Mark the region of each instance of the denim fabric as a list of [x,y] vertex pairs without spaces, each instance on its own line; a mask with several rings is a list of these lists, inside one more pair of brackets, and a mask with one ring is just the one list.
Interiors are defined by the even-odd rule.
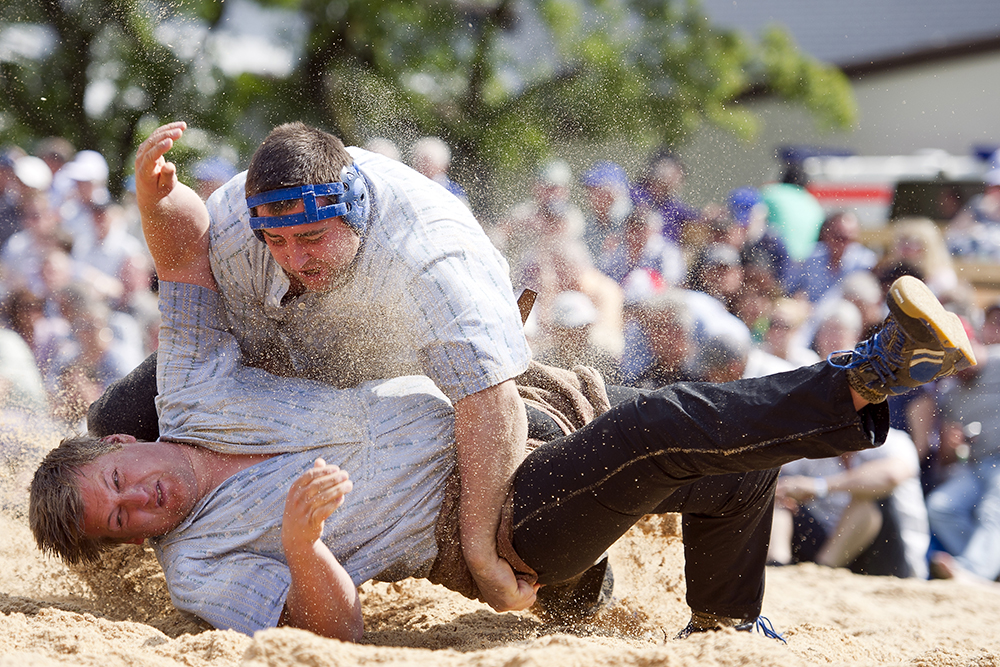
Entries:
[[943,547],[954,556],[961,567],[979,576],[992,580],[1000,576],[1000,456],[992,456],[978,463],[954,464],[948,476],[928,497],[927,504],[931,530]]

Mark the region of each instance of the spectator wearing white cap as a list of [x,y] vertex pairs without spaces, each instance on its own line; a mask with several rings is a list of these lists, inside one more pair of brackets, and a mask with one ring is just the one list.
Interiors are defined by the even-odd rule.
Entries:
[[556,158],[544,162],[536,172],[530,190],[531,198],[514,205],[490,232],[491,239],[504,255],[510,264],[512,277],[521,274],[538,247],[544,244],[556,246],[581,239],[584,227],[583,213],[571,201],[572,170],[564,160]]
[[592,329],[599,317],[598,310],[587,295],[577,291],[569,290],[559,294],[553,303],[548,321],[543,324],[549,345],[538,355],[540,361],[553,366],[570,369],[578,365],[590,366],[598,370],[608,383],[617,383],[619,379],[618,361],[609,351],[595,344],[592,338]]
[[62,228],[69,233],[75,243],[88,243],[92,241],[93,229],[91,203],[97,200],[110,198],[107,188],[109,170],[106,160],[99,152],[92,150],[82,150],[77,152],[73,160],[60,170],[74,183],[75,187],[58,210]]
[[131,259],[146,252],[143,243],[127,231],[122,207],[112,201],[105,195],[95,195],[90,204],[92,231],[89,238],[75,242],[71,254],[75,260],[96,270],[120,282],[123,265]]
[[419,139],[412,145],[410,164],[415,170],[443,187],[450,193],[469,206],[468,196],[464,188],[450,178],[448,173],[451,162],[451,149],[445,141],[438,137],[427,136]]

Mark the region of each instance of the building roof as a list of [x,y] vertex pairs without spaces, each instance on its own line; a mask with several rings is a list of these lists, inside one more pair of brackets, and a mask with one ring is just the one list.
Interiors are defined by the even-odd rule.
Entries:
[[802,50],[818,59],[838,65],[850,73],[861,73],[931,59],[1000,49],[1000,6],[996,0],[843,0],[820,2],[816,0],[701,0],[704,11],[712,23],[721,27],[740,29],[756,37],[764,27],[777,23],[786,27]]

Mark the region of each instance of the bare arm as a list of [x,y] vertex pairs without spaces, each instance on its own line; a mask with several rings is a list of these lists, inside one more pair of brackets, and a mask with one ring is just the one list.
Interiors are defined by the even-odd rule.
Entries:
[[[905,480],[916,476],[917,472],[910,463],[904,459],[889,457],[865,462],[845,471],[824,478],[829,492],[844,491],[859,499],[876,499],[885,497]],[[779,499],[789,498],[802,502],[810,500],[816,495],[818,488],[816,478],[805,476],[789,476],[779,478],[777,493]]]
[[182,135],[187,125],[181,121],[159,127],[138,148],[135,163],[136,193],[144,234],[159,277],[166,281],[190,283],[217,290],[211,271],[208,255],[208,243],[209,215],[204,203],[196,193],[177,179],[175,165],[165,159],[164,155]]
[[359,641],[363,633],[363,622],[359,594],[348,574],[321,540],[324,521],[342,504],[344,497],[353,488],[346,472],[317,458],[314,466],[293,484],[286,500],[282,529],[282,544],[292,579],[281,623],[311,631],[320,635],[345,641]]
[[462,486],[460,506],[460,527],[462,547],[467,563],[485,601],[498,611],[524,609],[534,603],[536,588],[516,578],[510,565],[497,554],[496,537],[501,511],[512,475],[523,458],[527,432],[527,421],[523,403],[512,379],[462,399],[455,403],[455,433]]

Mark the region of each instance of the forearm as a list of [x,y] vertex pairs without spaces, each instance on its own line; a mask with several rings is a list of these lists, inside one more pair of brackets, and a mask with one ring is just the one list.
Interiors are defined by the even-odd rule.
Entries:
[[830,492],[843,491],[851,493],[856,499],[878,499],[887,496],[902,482],[915,475],[915,471],[910,470],[905,462],[895,458],[888,458],[868,462],[838,474],[827,477],[826,481]]
[[496,558],[496,533],[511,477],[523,458],[527,431],[527,421],[524,407],[512,380],[460,400],[455,404],[456,418],[455,434],[462,487],[460,506],[460,520],[463,551],[472,570],[478,566]]
[[192,283],[215,289],[208,259],[208,241],[209,215],[204,203],[196,193],[177,179],[176,166],[163,157],[182,135],[187,125],[181,122],[168,124],[156,129],[139,147],[135,161],[136,199],[148,248],[156,266],[157,273],[163,280]]
[[363,622],[360,599],[356,588],[347,573],[321,540],[301,548],[286,547],[285,554],[291,574],[292,583],[288,594],[282,619],[283,624],[308,630],[322,636],[353,642],[359,641],[363,633]]

